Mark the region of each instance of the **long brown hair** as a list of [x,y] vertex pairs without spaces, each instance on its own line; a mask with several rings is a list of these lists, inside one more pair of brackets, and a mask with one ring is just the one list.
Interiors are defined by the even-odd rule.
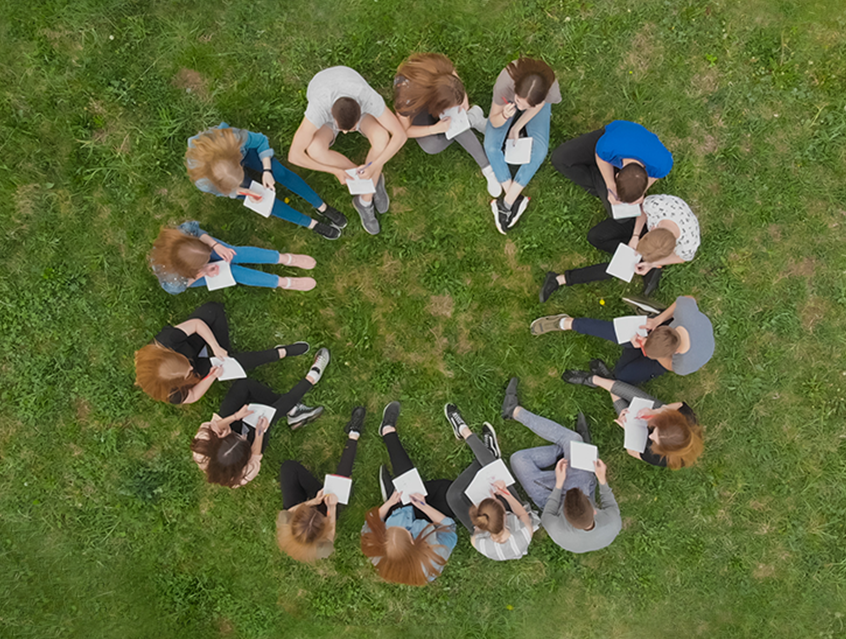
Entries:
[[190,448],[193,452],[206,458],[205,472],[208,482],[230,487],[239,485],[244,474],[244,470],[251,457],[251,445],[247,439],[231,431],[221,438],[213,429],[207,427],[201,430],[206,431],[207,438],[195,437],[192,441]]
[[163,228],[155,241],[149,256],[150,264],[162,267],[166,273],[175,273],[186,278],[196,278],[200,271],[209,261],[212,249],[198,238],[184,233],[180,230]]
[[447,561],[435,552],[432,546],[426,539],[443,528],[430,523],[413,540],[410,534],[402,534],[406,529],[393,526],[387,529],[379,514],[379,508],[373,508],[366,514],[366,522],[371,531],[361,535],[361,548],[366,557],[380,559],[375,566],[380,577],[386,581],[410,585],[427,585],[429,576],[435,576],[439,573],[434,566],[443,566]]
[[327,538],[328,526],[328,519],[314,506],[300,506],[294,510],[288,523],[283,524],[277,519],[277,542],[280,549],[294,559],[298,561],[311,563],[317,560],[317,543]]
[[405,77],[407,82],[395,85],[394,98],[395,107],[400,114],[411,118],[426,109],[433,117],[438,118],[442,112],[463,102],[466,93],[463,83],[455,74],[455,66],[445,55],[434,53],[420,53],[412,55],[400,65],[397,74]]
[[489,532],[494,535],[498,535],[503,531],[505,523],[505,509],[501,502],[497,499],[491,498],[486,498],[477,506],[471,506],[469,510],[469,515],[472,522],[476,527],[483,531]]
[[147,394],[154,399],[161,401],[168,402],[174,392],[186,393],[200,381],[200,377],[192,371],[186,378],[185,373],[186,369],[191,369],[190,361],[183,355],[154,341],[135,352],[136,384]]
[[242,165],[241,142],[230,128],[214,128],[201,134],[194,139],[186,152],[185,157],[188,174],[191,180],[196,183],[200,180],[207,180],[219,193],[227,195],[233,192],[244,180],[244,173]]
[[508,64],[506,70],[515,83],[515,94],[524,99],[533,107],[544,101],[555,80],[555,73],[546,63],[540,60],[528,58],[521,58]]
[[702,452],[704,447],[701,428],[695,420],[690,420],[678,410],[667,409],[656,413],[648,420],[648,424],[658,430],[659,443],[653,441],[652,448],[653,453],[665,457],[669,468],[674,470],[694,464]]

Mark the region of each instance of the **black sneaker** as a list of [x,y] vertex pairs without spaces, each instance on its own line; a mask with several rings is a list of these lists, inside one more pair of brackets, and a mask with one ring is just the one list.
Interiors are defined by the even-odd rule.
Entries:
[[313,408],[307,406],[301,403],[297,403],[291,413],[287,414],[287,422],[292,430],[296,430],[317,419],[324,412],[324,407],[320,406]]
[[496,228],[501,234],[505,235],[508,228],[507,223],[511,213],[511,209],[504,203],[503,197],[501,197],[491,201],[491,207],[494,217]]
[[299,341],[294,343],[286,345],[277,345],[273,348],[277,349],[284,348],[286,351],[286,357],[292,357],[301,355],[306,353],[310,350],[310,346],[307,342]]
[[594,375],[608,379],[615,380],[616,378],[613,372],[602,359],[594,359],[589,361],[589,371]]
[[663,269],[661,268],[653,268],[643,276],[643,288],[642,295],[647,298],[656,292],[662,275]]
[[341,235],[340,229],[335,226],[325,224],[318,221],[312,230],[317,234],[327,239],[332,240],[338,239]]
[[396,426],[401,407],[400,401],[393,401],[385,407],[381,424],[379,428],[379,435],[383,437],[383,431],[385,427],[392,427],[396,428]]
[[554,291],[556,291],[561,287],[557,280],[558,274],[549,270],[547,273],[539,295],[540,301],[542,303],[546,302]]
[[366,416],[366,408],[363,406],[358,406],[353,409],[351,417],[349,421],[344,428],[344,432],[348,434],[355,432],[361,435],[363,429],[365,414]]
[[347,218],[340,212],[338,210],[327,204],[326,210],[317,212],[329,219],[332,225],[340,229],[347,227],[348,222]]
[[387,501],[388,497],[393,494],[395,489],[393,484],[391,475],[386,466],[382,464],[379,470],[379,482],[380,490],[383,502]]
[[514,203],[512,204],[510,212],[506,222],[506,230],[509,231],[515,226],[522,215],[525,211],[530,201],[530,198],[526,197],[521,194],[516,198]]
[[466,427],[467,425],[460,413],[456,405],[447,402],[444,407],[444,413],[448,422],[451,426],[456,439],[460,440],[463,439],[460,431],[462,427]]
[[575,427],[577,433],[581,436],[584,443],[589,444],[593,443],[587,419],[583,413],[579,412],[577,416]]
[[562,380],[568,383],[576,385],[584,385],[589,387],[596,388],[596,384],[593,383],[591,379],[593,375],[587,371],[569,369],[564,371],[562,375]]
[[509,382],[506,389],[505,396],[502,407],[502,418],[507,420],[509,419],[513,419],[514,410],[519,406],[519,401],[517,393],[518,378],[512,377]]
[[482,428],[482,436],[483,442],[488,449],[493,453],[496,458],[501,458],[501,452],[494,428],[489,422],[485,422]]

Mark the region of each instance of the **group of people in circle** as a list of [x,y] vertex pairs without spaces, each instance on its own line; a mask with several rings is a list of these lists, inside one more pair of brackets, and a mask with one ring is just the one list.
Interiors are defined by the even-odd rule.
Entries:
[[[551,106],[562,101],[554,71],[543,61],[523,57],[508,64],[496,78],[488,118],[479,106],[472,105],[453,63],[441,54],[413,54],[399,66],[394,81],[394,112],[357,71],[341,66],[320,71],[308,84],[306,113],[291,142],[287,160],[292,165],[333,174],[342,185],[353,175],[373,181],[376,193],[356,195],[351,202],[365,231],[376,236],[381,228],[378,216],[390,210],[384,167],[411,137],[428,154],[441,153],[455,141],[472,156],[485,180],[495,225],[500,234],[512,231],[530,202],[523,192],[548,154]],[[491,560],[514,560],[525,556],[535,533],[543,526],[554,543],[577,554],[609,546],[621,529],[620,511],[607,480],[605,463],[597,459],[593,471],[570,466],[571,443],[592,441],[587,418],[579,412],[573,430],[531,411],[521,403],[516,377],[504,389],[501,417],[524,425],[547,444],[513,452],[509,461],[516,484],[493,483],[489,497],[474,505],[465,491],[481,469],[503,457],[496,433],[489,421],[475,435],[454,403],[444,406],[446,420],[456,439],[466,442],[476,458],[456,479],[425,480],[425,494],[403,495],[394,488],[393,479],[415,468],[398,435],[400,403],[386,405],[378,430],[391,462],[378,471],[383,504],[368,511],[361,531],[361,550],[385,581],[422,586],[439,576],[458,540],[457,521],[469,532],[471,545]],[[648,424],[649,436],[644,450],[627,452],[648,464],[677,470],[694,464],[703,450],[702,430],[693,409],[683,402],[663,404],[637,386],[668,371],[687,376],[704,366],[714,353],[713,326],[692,297],[680,296],[667,308],[652,299],[664,267],[693,260],[700,244],[699,221],[682,198],[645,192],[672,169],[673,157],[656,135],[634,122],[614,121],[602,128],[562,143],[551,155],[554,169],[601,201],[609,217],[588,231],[590,245],[612,254],[624,243],[642,255],[636,271],[644,277],[644,294],[623,299],[647,318],[643,334],[632,338],[613,367],[596,358],[584,370],[568,369],[561,375],[565,382],[606,390],[623,427],[633,398],[651,399],[654,405],[636,415]],[[259,474],[269,430],[283,418],[293,431],[320,417],[324,408],[304,405],[304,396],[323,377],[331,358],[326,347],[319,349],[303,378],[284,394],[248,377],[232,381],[217,412],[200,426],[189,448],[208,482],[231,488],[244,487]],[[310,217],[279,196],[272,202],[271,214],[335,241],[349,224],[347,218],[277,160],[267,136],[222,124],[189,138],[185,158],[189,177],[200,190],[222,197],[262,199],[252,182],[274,191],[281,185],[315,209]],[[224,370],[211,360],[232,358],[246,373],[259,366],[309,353],[310,345],[302,341],[246,352],[232,347],[224,305],[208,301],[178,325],[165,327],[135,354],[137,385],[153,399],[178,405],[199,402]],[[175,294],[205,285],[226,261],[237,284],[304,291],[315,288],[314,278],[281,276],[245,266],[273,264],[312,271],[317,263],[311,256],[227,244],[191,221],[160,231],[148,259],[164,291]],[[297,561],[314,562],[333,553],[339,501],[299,460],[286,460],[279,471],[283,505],[276,521],[279,549]],[[529,327],[533,335],[571,331],[617,342],[613,322],[559,314],[538,318]],[[608,262],[546,275],[538,293],[542,303],[563,287],[609,278]],[[344,430],[346,442],[335,474],[351,478],[358,444],[366,419],[366,408],[356,405]],[[370,145],[363,162],[355,162],[331,148],[339,132],[364,134]],[[515,170],[505,161],[506,142],[531,136],[531,156]],[[465,112],[472,128],[447,138],[451,120],[441,114],[455,108]],[[616,204],[638,205],[640,214],[619,221],[611,215]],[[271,406],[274,416],[250,420],[251,404]],[[523,501],[517,483],[530,499]]]

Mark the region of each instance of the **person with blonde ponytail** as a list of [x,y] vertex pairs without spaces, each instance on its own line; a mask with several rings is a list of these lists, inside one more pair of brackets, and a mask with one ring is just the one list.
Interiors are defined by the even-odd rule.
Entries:
[[[394,489],[391,477],[384,465],[380,468],[379,482],[384,502],[380,507],[369,510],[361,534],[361,549],[371,562],[382,579],[394,583],[419,586],[433,581],[441,572],[457,542],[456,525],[445,496],[452,481],[444,479],[424,482],[428,495],[414,494],[410,496],[411,503],[401,506],[402,495]],[[394,473],[398,476],[414,468],[397,435],[396,426],[401,404],[395,401],[386,406],[379,432],[388,450]]]
[[347,224],[346,217],[328,204],[299,176],[285,167],[276,159],[267,137],[263,134],[230,127],[227,123],[223,122],[217,126],[189,138],[185,159],[189,177],[201,191],[216,195],[242,199],[246,197],[260,198],[261,194],[250,190],[251,181],[255,180],[266,188],[274,189],[277,182],[308,202],[318,212],[327,218],[330,223],[325,224],[299,212],[277,197],[274,202],[271,215],[312,230],[323,237],[332,240],[340,237],[341,231]]
[[236,282],[241,285],[307,291],[317,286],[312,277],[282,277],[240,266],[244,264],[276,264],[310,270],[315,267],[316,261],[311,256],[289,253],[282,254],[277,251],[255,247],[236,247],[215,238],[202,229],[196,221],[182,223],[177,229],[164,228],[160,232],[147,259],[162,288],[170,294],[178,294],[189,288],[206,286],[205,276],[216,276],[219,271],[218,262],[225,261],[231,265],[231,273]]
[[441,113],[456,106],[467,113],[472,128],[484,134],[487,121],[481,108],[477,104],[470,108],[468,96],[452,62],[446,56],[436,53],[420,53],[412,55],[401,64],[394,79],[394,107],[398,118],[408,137],[416,140],[421,149],[431,155],[440,153],[456,141],[467,151],[476,162],[486,180],[489,194],[497,198],[502,190],[481,143],[472,130],[468,129],[451,139],[445,137],[450,125],[450,117],[441,119]]

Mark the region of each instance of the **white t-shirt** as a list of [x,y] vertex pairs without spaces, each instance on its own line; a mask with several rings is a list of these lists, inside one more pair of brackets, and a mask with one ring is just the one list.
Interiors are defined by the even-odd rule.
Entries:
[[384,100],[375,90],[370,87],[362,76],[353,69],[343,66],[336,66],[324,70],[316,74],[309,83],[307,90],[308,105],[304,117],[316,127],[320,128],[325,125],[335,128],[335,123],[331,111],[333,105],[340,98],[346,97],[354,99],[360,106],[362,116],[369,114],[376,118],[382,115],[386,107]]
[[667,219],[673,222],[679,227],[680,235],[677,239],[675,252],[678,257],[685,261],[692,261],[700,244],[700,233],[698,220],[689,207],[684,201],[677,197],[669,195],[652,195],[645,198],[643,205],[643,210],[647,217],[646,225],[648,230],[653,231],[660,221]]
[[505,526],[511,533],[508,539],[503,543],[498,543],[493,540],[489,532],[481,532],[474,534],[475,548],[482,554],[492,559],[500,561],[519,559],[526,555],[532,536],[532,531],[513,513],[507,512]]

